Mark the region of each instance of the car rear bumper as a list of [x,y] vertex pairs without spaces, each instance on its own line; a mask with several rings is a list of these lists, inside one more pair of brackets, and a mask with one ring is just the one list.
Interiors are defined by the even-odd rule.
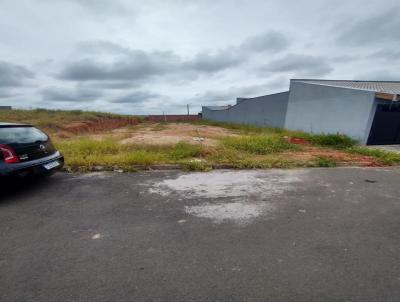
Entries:
[[[32,174],[35,175],[41,175],[50,174],[56,171],[61,169],[64,165],[64,157],[58,151],[53,154],[49,156],[45,157],[39,159],[26,162],[11,164],[0,164],[0,176],[23,176]],[[58,166],[51,169],[50,170],[45,168],[44,165],[51,163],[56,161],[60,164]]]

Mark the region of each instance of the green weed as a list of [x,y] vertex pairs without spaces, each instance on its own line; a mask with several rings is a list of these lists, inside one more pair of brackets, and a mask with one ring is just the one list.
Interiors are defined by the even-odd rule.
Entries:
[[320,156],[315,159],[315,165],[318,167],[336,167],[337,165],[336,161],[333,160],[333,159],[326,157]]
[[330,147],[341,149],[343,149],[351,147],[355,145],[356,141],[345,135],[341,134],[306,134],[305,137],[308,140],[313,144],[316,145]]
[[400,154],[392,152],[376,149],[369,148],[365,147],[355,146],[356,147],[349,148],[347,151],[351,153],[357,154],[374,157],[380,161],[384,164],[391,165],[400,164]]
[[178,160],[193,157],[197,157],[201,155],[202,153],[202,147],[198,145],[193,145],[188,143],[182,142],[178,142],[173,148],[170,152],[169,154],[170,158],[174,160]]
[[298,147],[285,141],[285,140],[278,136],[274,135],[266,136],[268,135],[255,135],[251,136],[227,137],[221,140],[222,144],[226,147],[240,151],[245,151],[253,154],[257,154],[262,155],[280,152],[288,150],[296,150]]

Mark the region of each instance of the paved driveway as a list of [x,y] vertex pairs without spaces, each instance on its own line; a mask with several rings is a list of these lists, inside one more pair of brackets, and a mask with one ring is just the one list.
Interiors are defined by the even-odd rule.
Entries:
[[384,169],[338,168],[334,169],[248,171],[219,171],[208,173],[162,172],[122,174],[117,173],[71,174],[58,174],[45,181],[5,188],[3,183],[0,205],[0,301],[257,301],[400,301],[400,169]]

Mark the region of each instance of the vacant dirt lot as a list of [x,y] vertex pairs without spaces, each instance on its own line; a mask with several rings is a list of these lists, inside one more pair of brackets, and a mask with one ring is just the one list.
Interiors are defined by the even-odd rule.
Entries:
[[265,128],[246,128],[246,126],[212,125],[205,123],[158,123],[142,121],[136,124],[124,125],[115,124],[113,129],[101,129],[72,134],[68,137],[64,137],[64,132],[54,134],[58,139],[58,147],[67,157],[67,166],[74,170],[83,168],[85,170],[100,166],[107,169],[126,169],[166,164],[175,164],[191,170],[206,170],[212,167],[249,168],[285,168],[311,166],[328,167],[339,166],[385,166],[389,162],[368,154],[353,152],[351,146],[343,147],[312,142],[303,138],[297,138],[295,133]]
[[5,121],[32,124],[49,133],[58,149],[66,156],[66,169],[84,171],[100,169],[105,170],[123,169],[128,171],[145,168],[153,168],[158,165],[176,166],[190,170],[208,170],[215,167],[250,168],[332,167],[337,165],[380,166],[400,164],[400,154],[357,146],[350,138],[339,134],[310,134],[287,130],[221,123],[200,120],[189,122],[157,122],[141,116],[132,116],[74,110],[70,111],[37,109],[38,110],[12,110],[0,112],[0,120]]
[[123,144],[157,145],[174,145],[182,141],[191,144],[201,144],[207,146],[216,146],[218,142],[218,139],[229,136],[238,136],[238,132],[236,131],[220,127],[205,125],[182,123],[160,124],[158,123],[145,123],[132,127],[127,127],[115,129],[110,133],[98,134],[91,135],[90,137],[99,139],[112,137],[118,139]]

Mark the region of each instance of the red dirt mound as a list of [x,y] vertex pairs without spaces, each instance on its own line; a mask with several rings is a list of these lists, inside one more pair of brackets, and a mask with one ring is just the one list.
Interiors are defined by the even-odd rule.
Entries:
[[138,125],[141,121],[136,118],[101,118],[103,119],[74,122],[73,122],[65,126],[63,130],[75,134],[79,134],[93,132],[101,131],[110,130],[131,125]]
[[302,138],[290,137],[287,140],[288,142],[292,144],[303,145],[308,145],[311,143],[307,140]]

